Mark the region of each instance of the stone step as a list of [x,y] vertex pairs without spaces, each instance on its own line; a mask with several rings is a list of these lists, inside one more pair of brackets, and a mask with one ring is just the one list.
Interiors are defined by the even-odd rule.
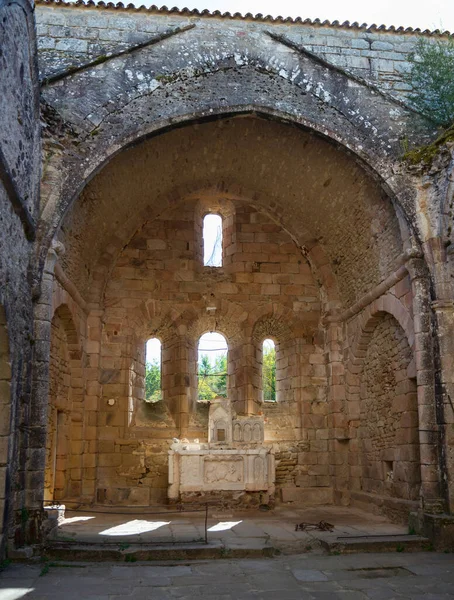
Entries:
[[345,554],[349,553],[372,552],[411,552],[426,551],[434,550],[429,539],[421,536],[413,535],[406,535],[374,536],[370,536],[350,536],[346,537],[330,536],[317,536],[323,548],[327,550],[331,553],[340,553]]
[[47,543],[44,552],[44,557],[48,560],[81,561],[110,561],[129,562],[170,560],[221,559],[255,558],[272,557],[280,552],[273,547],[260,544],[253,544],[249,546],[225,546],[219,542],[211,542],[207,544],[174,544],[168,545],[144,544],[133,544],[129,545],[123,544],[102,544],[61,541],[56,540]]

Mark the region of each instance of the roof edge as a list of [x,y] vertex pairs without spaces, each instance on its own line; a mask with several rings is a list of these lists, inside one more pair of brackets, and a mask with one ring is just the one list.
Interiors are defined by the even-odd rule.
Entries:
[[224,19],[286,24],[304,24],[322,28],[327,27],[342,29],[352,29],[373,32],[382,32],[402,34],[414,34],[426,36],[445,37],[454,37],[454,33],[449,31],[433,30],[399,26],[392,26],[380,25],[346,21],[342,23],[336,20],[332,21],[297,17],[297,18],[266,15],[259,13],[255,15],[251,13],[242,14],[238,12],[233,13],[227,12],[222,13],[218,10],[210,11],[206,9],[202,10],[162,6],[152,5],[148,8],[143,5],[137,7],[131,3],[126,5],[121,2],[116,3],[90,0],[78,0],[74,2],[69,2],[62,0],[35,0],[35,5],[60,6],[68,7],[113,10],[121,10],[133,12],[145,12],[154,14],[177,15],[189,17],[220,18]]

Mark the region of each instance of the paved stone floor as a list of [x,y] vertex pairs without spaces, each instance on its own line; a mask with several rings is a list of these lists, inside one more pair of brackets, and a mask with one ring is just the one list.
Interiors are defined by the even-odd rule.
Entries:
[[35,565],[11,564],[0,574],[0,600],[122,600],[328,600],[389,600],[393,599],[436,600],[454,598],[454,554],[424,553],[361,554],[333,556],[306,554],[256,560],[226,560],[152,564],[70,563]]
[[[290,505],[281,505],[273,510],[265,512],[251,510],[243,511],[210,509],[207,525],[209,542],[212,546],[221,545],[229,549],[266,547],[272,546],[283,552],[302,552],[315,547],[320,540],[336,540],[338,536],[391,535],[406,534],[409,527],[389,522],[386,518],[349,507],[325,506],[314,508],[301,508]],[[53,538],[62,541],[112,544],[157,543],[162,544],[194,541],[203,539],[205,513],[185,513],[177,514],[163,510],[158,514],[124,514],[81,511],[66,511],[65,518],[54,532]],[[322,520],[327,521],[335,526],[333,532],[322,532],[315,530],[307,532],[295,531],[295,525],[302,522],[317,523]]]

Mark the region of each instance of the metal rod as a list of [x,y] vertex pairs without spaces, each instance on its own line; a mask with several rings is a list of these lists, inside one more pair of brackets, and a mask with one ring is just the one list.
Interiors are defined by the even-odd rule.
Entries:
[[394,537],[398,537],[407,536],[411,534],[369,534],[367,535],[361,535],[341,536],[337,536],[337,539],[344,539],[365,538],[375,538],[387,537],[385,538]]

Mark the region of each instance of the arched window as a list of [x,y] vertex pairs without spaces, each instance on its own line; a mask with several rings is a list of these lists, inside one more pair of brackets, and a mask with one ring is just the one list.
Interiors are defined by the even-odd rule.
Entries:
[[147,341],[146,346],[145,390],[145,401],[151,403],[157,402],[162,399],[161,373],[162,361],[162,346],[160,340],[156,338],[152,338]]
[[226,340],[223,335],[215,332],[210,332],[201,336],[198,347],[198,400],[203,401],[212,400],[218,397],[227,398],[227,369],[228,349]]
[[266,402],[276,402],[276,350],[274,341],[270,339],[264,339],[262,346],[262,379],[263,401]]
[[204,260],[204,266],[217,267],[221,267],[223,262],[222,257],[222,219],[220,215],[214,214],[207,214],[203,220],[203,238]]

